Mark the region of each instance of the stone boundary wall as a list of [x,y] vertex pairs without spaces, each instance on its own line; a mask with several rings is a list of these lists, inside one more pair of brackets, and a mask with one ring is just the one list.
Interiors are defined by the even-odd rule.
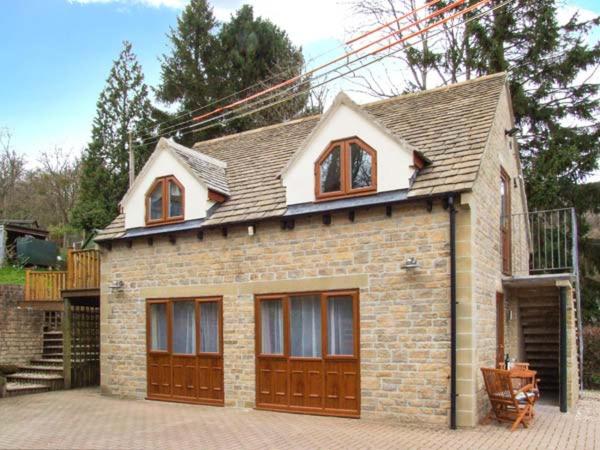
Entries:
[[44,312],[23,307],[19,308],[24,298],[24,286],[12,285],[0,285],[0,364],[20,364],[27,363],[30,359],[41,355],[42,347]]

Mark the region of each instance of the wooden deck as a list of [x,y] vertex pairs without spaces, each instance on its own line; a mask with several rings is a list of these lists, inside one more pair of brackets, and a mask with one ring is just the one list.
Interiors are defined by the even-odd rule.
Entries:
[[62,303],[62,297],[63,291],[69,291],[86,292],[99,290],[100,280],[100,255],[98,250],[93,249],[89,250],[69,250],[67,258],[67,271],[49,271],[27,270],[25,284],[25,302],[43,304],[58,302]]

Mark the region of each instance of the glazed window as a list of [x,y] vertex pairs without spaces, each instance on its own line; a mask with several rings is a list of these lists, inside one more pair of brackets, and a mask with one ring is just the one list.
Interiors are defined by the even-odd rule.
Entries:
[[316,178],[315,189],[317,199],[326,199],[367,194],[376,191],[376,151],[358,138],[350,138],[344,140],[332,142],[316,162],[315,169]]
[[146,196],[146,223],[151,225],[171,222],[183,220],[184,216],[184,191],[183,187],[175,177],[171,176],[157,178]]
[[501,244],[502,266],[502,270],[504,274],[509,275],[511,274],[511,244],[512,240],[511,235],[511,204],[510,181],[509,175],[503,169],[501,170],[499,187],[500,191],[500,226]]

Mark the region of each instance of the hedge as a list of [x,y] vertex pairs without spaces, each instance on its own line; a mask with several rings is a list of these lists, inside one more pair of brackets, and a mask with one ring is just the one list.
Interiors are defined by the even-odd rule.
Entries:
[[586,389],[600,389],[600,326],[586,326],[583,331],[584,341],[584,385]]

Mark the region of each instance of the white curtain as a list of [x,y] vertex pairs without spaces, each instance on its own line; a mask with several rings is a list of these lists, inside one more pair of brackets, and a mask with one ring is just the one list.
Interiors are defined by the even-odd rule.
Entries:
[[353,334],[354,330],[353,323],[352,298],[347,296],[337,296],[328,298],[328,349],[330,355],[354,355],[354,338]]
[[166,312],[166,304],[151,304],[151,350],[160,350],[167,351],[167,335]]
[[321,304],[319,295],[314,295],[310,296],[301,296],[291,297],[291,355],[305,357],[321,357]]
[[178,301],[173,303],[173,352],[183,354],[195,354],[195,302],[191,301]]
[[200,352],[208,352],[215,353],[219,351],[219,344],[218,303],[216,302],[204,302],[200,304],[200,329],[201,338],[200,340],[201,344]]
[[281,300],[275,301],[265,301],[261,302],[261,353],[266,354],[283,354],[283,310]]

